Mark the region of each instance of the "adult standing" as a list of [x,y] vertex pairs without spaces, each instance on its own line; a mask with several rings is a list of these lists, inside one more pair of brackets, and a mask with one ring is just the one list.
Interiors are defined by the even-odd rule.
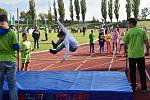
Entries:
[[86,28],[84,25],[82,29],[83,35],[84,36],[85,36]]
[[34,48],[35,50],[37,45],[37,49],[39,49],[39,45],[40,37],[40,32],[37,28],[36,26],[35,29],[32,34],[32,36],[34,40]]
[[2,100],[3,88],[4,79],[4,75],[8,76],[7,77],[8,86],[10,91],[9,94],[9,99],[12,100],[18,100],[17,92],[16,87],[16,51],[19,51],[20,48],[16,34],[13,30],[9,29],[7,16],[5,15],[0,15],[0,100]]
[[45,40],[47,41],[48,40],[48,36],[49,30],[47,26],[45,26]]
[[[143,30],[137,27],[136,28],[137,23],[136,19],[132,18],[131,18],[129,19],[128,20],[128,26],[129,30],[126,33],[124,37],[125,44],[128,46],[128,53],[129,63],[130,75],[130,79],[133,92],[134,91],[135,91],[137,86],[136,83],[136,64],[138,69],[140,76],[141,88],[142,92],[146,92],[148,91],[146,81],[145,64],[145,60],[144,56],[147,55],[149,55],[149,46],[147,33]],[[146,54],[144,54],[144,46],[146,43]]]

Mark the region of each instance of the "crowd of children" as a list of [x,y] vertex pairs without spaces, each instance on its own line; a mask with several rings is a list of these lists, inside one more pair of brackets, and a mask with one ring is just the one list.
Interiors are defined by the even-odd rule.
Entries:
[[[121,53],[121,49],[125,50],[124,49],[124,39],[123,41],[124,37],[124,32],[120,32],[118,27],[114,27],[116,28],[101,28],[99,31],[98,41],[99,45],[99,53],[101,54],[105,52],[105,44],[106,46],[106,53],[119,53],[119,54]],[[93,31],[94,30],[91,30],[91,34],[89,36],[90,46],[90,53],[95,53],[94,52],[94,46],[94,42],[93,42],[95,37]],[[92,50],[93,50],[92,52],[91,51]]]

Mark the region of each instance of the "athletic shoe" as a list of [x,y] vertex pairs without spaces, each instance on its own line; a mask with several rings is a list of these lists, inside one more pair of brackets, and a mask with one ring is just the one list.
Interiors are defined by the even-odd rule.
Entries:
[[53,54],[57,54],[57,51],[52,49],[50,49],[49,52]]
[[57,47],[57,46],[52,39],[52,45],[55,50]]
[[147,89],[143,89],[141,90],[143,94],[144,93],[150,92],[150,89],[148,87]]
[[130,82],[130,87],[131,85],[132,89],[134,93],[137,89],[137,82],[134,87]]

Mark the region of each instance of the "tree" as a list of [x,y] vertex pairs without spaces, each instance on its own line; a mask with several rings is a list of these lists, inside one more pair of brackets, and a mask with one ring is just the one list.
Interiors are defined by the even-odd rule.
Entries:
[[102,0],[101,3],[101,10],[102,16],[104,19],[106,23],[107,15],[107,0]]
[[127,18],[128,20],[131,16],[131,0],[126,0],[127,4],[126,3],[126,8]]
[[93,16],[92,20],[91,21],[92,23],[96,23],[97,21],[95,17]]
[[111,0],[109,1],[108,2],[108,14],[111,21],[112,23],[113,15],[113,1]]
[[23,12],[20,12],[20,20],[22,21],[26,21],[28,17],[26,12],[25,11],[21,11]]
[[73,7],[72,0],[70,0],[70,6],[69,8],[70,12],[70,16],[73,23],[74,20],[74,16]]
[[47,14],[43,13],[40,13],[39,16],[40,20],[39,20],[41,24],[41,26],[45,26],[46,24]]
[[120,7],[119,0],[115,0],[114,5],[115,10],[114,8],[114,10],[115,16],[117,20],[118,23],[119,17],[119,11]]
[[51,7],[49,6],[48,14],[47,18],[48,16],[48,23],[49,25],[53,23],[53,18],[51,10]]
[[28,14],[31,16],[33,24],[34,23],[35,24],[34,22],[36,17],[35,2],[34,0],[29,0],[29,10]]
[[[28,24],[33,24],[32,22],[33,22],[32,18],[28,10],[28,12],[27,12],[24,11],[20,12],[20,19],[22,22],[27,24],[28,27]],[[29,23],[29,22],[30,22],[31,23]]]
[[7,11],[5,9],[1,8],[0,9],[0,14],[4,14],[8,15]]
[[75,0],[74,2],[76,14],[76,17],[79,23],[80,17],[80,11],[79,0]]
[[64,4],[63,0],[58,0],[58,9],[61,22],[62,21],[64,21],[65,17],[65,11]]
[[146,18],[150,13],[150,9],[147,8],[149,7],[146,7],[142,9],[141,12],[142,18],[145,18],[146,20]]
[[54,5],[53,3],[54,8],[54,12],[55,20],[55,24],[57,21],[57,12],[55,0],[54,1]]
[[139,12],[140,0],[133,0],[132,7],[132,9],[135,19],[137,19]]
[[86,1],[85,0],[81,0],[80,4],[81,2],[81,11],[83,23],[85,22],[85,17],[87,9],[86,5]]

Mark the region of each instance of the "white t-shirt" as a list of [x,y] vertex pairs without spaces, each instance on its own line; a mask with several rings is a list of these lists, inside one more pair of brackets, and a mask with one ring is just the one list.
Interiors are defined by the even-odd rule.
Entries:
[[77,48],[78,47],[78,43],[76,39],[72,36],[72,33],[71,35],[63,25],[62,22],[61,24],[59,20],[57,20],[57,22],[60,27],[66,35],[64,42],[65,42],[66,51],[64,56],[65,60],[69,54],[70,49],[70,45],[72,48]]
[[120,38],[120,44],[124,44],[125,43],[124,40],[124,36],[120,36],[119,40]]

